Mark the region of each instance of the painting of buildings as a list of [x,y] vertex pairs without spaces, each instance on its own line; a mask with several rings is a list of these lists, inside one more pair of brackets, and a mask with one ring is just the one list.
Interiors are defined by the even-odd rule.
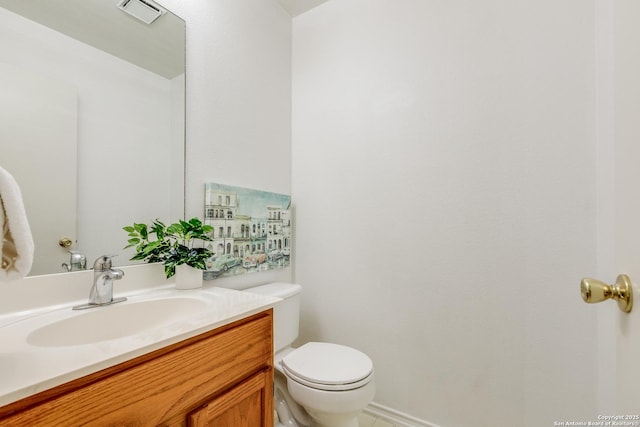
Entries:
[[271,269],[288,267],[290,258],[292,238],[290,206],[291,198],[287,195],[213,183],[206,183],[205,191],[204,223],[213,227],[207,246],[214,254],[207,264],[204,279],[213,279],[223,276],[231,276]]

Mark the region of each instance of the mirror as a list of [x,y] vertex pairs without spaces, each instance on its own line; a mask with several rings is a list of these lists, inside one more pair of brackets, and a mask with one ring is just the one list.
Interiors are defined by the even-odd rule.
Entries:
[[[184,216],[185,50],[185,22],[152,0],[0,0],[0,81],[4,102],[0,101],[0,165],[13,174],[21,188],[36,247],[35,259],[31,275],[63,273],[62,263],[69,263],[71,249],[85,254],[88,267],[101,254],[120,254],[114,264],[125,265],[130,263],[122,249],[126,244],[126,234],[121,228],[134,222],[148,222],[156,218],[173,221]],[[131,14],[144,18],[157,18],[149,25]],[[64,248],[58,244],[66,237],[72,246]]]

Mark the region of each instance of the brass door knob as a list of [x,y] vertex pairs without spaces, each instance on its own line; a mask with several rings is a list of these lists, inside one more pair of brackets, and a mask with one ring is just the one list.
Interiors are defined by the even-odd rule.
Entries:
[[631,281],[627,275],[622,274],[617,277],[615,284],[609,285],[596,279],[586,278],[582,280],[580,285],[582,298],[586,303],[597,303],[608,299],[612,299],[616,300],[621,311],[628,313],[632,310],[633,304],[633,294]]
[[64,248],[68,248],[72,246],[73,245],[73,241],[68,237],[61,237],[58,242],[59,246]]

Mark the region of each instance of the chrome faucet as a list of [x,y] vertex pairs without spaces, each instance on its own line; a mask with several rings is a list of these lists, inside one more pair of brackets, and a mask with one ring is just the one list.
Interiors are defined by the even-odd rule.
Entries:
[[69,252],[70,256],[70,260],[69,264],[63,262],[62,267],[68,272],[86,270],[86,257],[81,252],[70,250]]
[[103,255],[94,262],[93,268],[94,272],[93,279],[93,284],[91,289],[88,303],[73,307],[74,310],[78,310],[118,303],[127,300],[123,297],[113,299],[113,281],[121,279],[124,275],[123,270],[112,268],[112,264],[111,259],[116,255]]

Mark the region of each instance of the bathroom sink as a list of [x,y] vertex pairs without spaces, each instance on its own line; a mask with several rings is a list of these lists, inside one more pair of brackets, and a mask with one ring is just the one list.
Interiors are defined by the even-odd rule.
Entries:
[[68,317],[48,323],[33,330],[27,335],[27,342],[33,346],[46,347],[56,347],[91,344],[133,336],[158,327],[167,325],[190,317],[205,310],[209,304],[206,300],[190,297],[173,297],[167,298],[132,301],[94,308],[81,312],[68,310]]

